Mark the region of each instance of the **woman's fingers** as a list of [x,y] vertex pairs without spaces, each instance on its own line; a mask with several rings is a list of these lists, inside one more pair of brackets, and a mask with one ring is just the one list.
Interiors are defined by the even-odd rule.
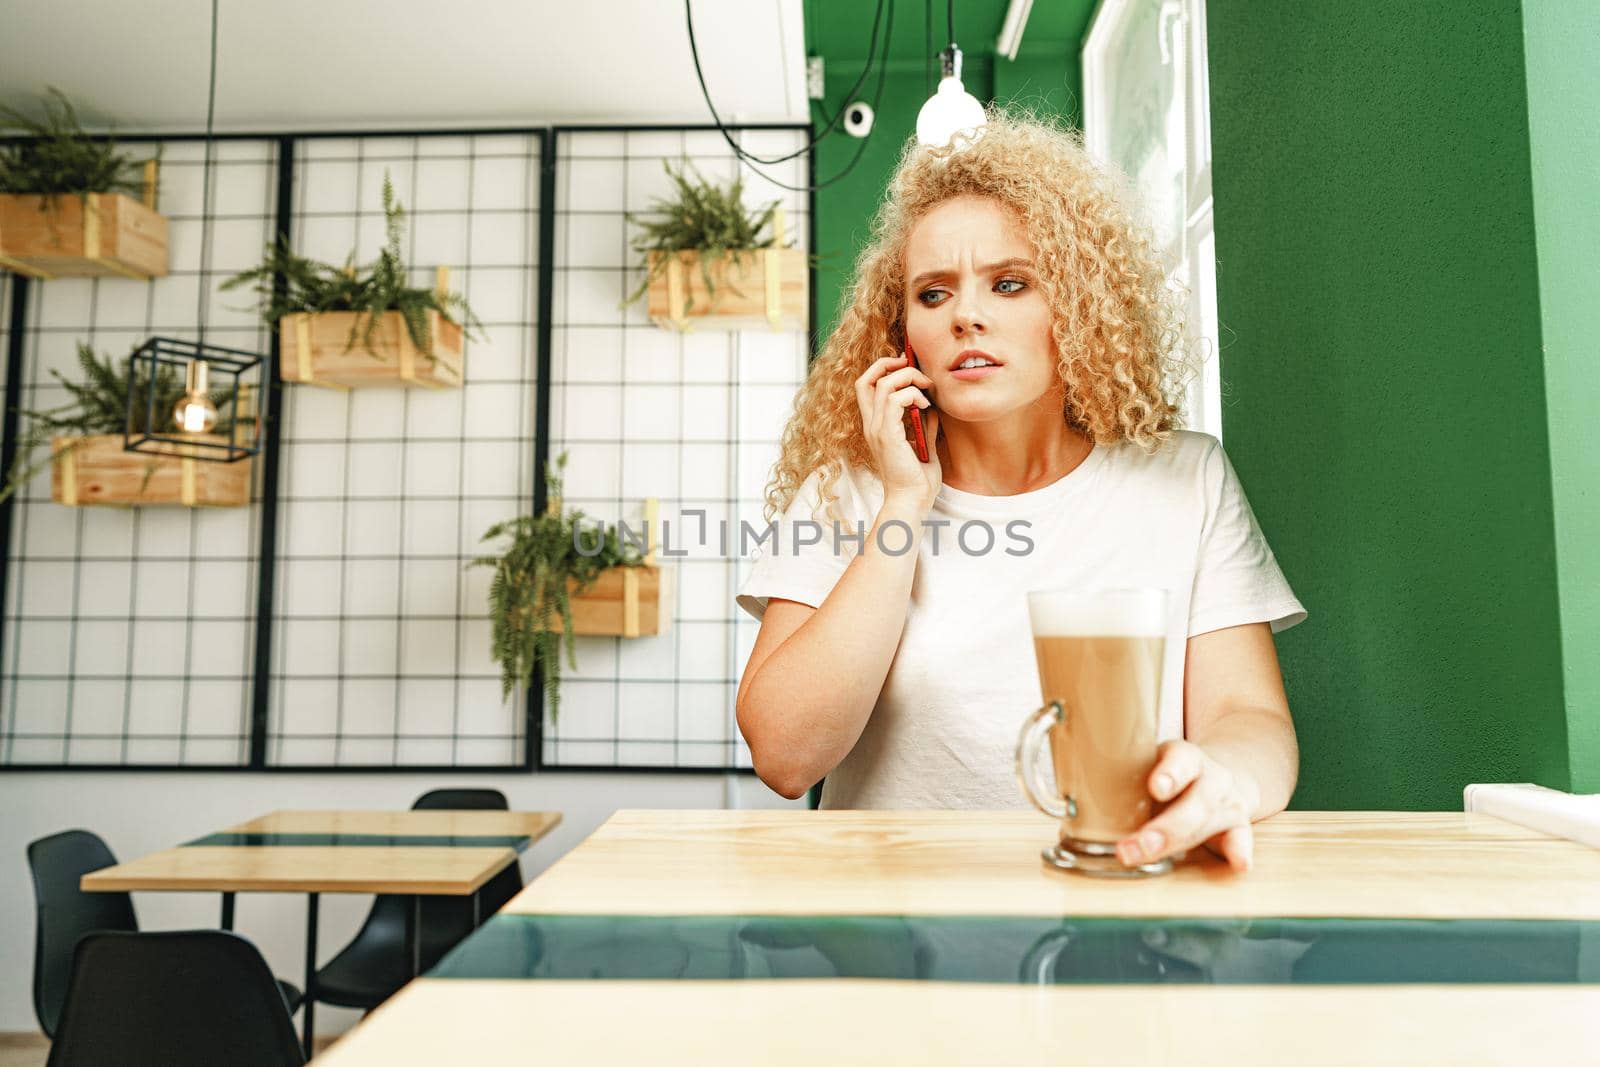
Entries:
[[931,387],[932,381],[919,371],[912,368],[904,368],[901,370],[885,375],[877,380],[875,388],[880,401],[884,398],[893,395],[905,387],[919,387],[925,389]]
[[895,391],[888,396],[888,405],[903,409],[913,406],[925,408],[931,404],[923,392],[914,386],[910,386]]
[[919,497],[929,497],[940,481],[939,467],[931,456],[927,463],[918,462],[905,421],[908,408],[924,408],[924,437],[932,441],[938,424],[928,420],[933,410],[931,398],[923,391],[932,389],[933,381],[904,357],[899,355],[878,359],[856,379],[856,388],[865,436],[884,483],[886,492],[915,493]]
[[[873,417],[865,426],[870,435],[888,434],[890,425],[902,429],[907,409],[914,407],[928,409],[932,404],[922,392],[914,387],[907,387],[889,394],[873,406]],[[896,439],[886,437],[886,444]]]
[[892,366],[904,365],[904,357],[886,356],[874,361],[855,379],[855,389],[864,422],[871,418],[875,410],[873,399],[875,394],[874,385]]
[[874,361],[856,380],[857,395],[864,395],[871,392],[872,387],[886,377],[900,376],[902,385],[905,380],[915,380],[931,385],[931,380],[918,368],[911,366],[904,356],[887,356]]
[[[879,368],[875,367],[876,377],[863,386],[864,424],[871,433],[887,433],[889,425],[901,425],[907,408],[914,406],[926,408],[932,404],[922,389],[932,386],[932,381],[919,369],[906,365],[897,369]],[[879,361],[879,363],[905,363],[902,357]],[[867,375],[860,381],[867,382]]]
[[[1230,829],[1249,826],[1249,811],[1228,770],[1209,760],[1198,746],[1183,740],[1171,740],[1160,746],[1158,758],[1147,783],[1154,798],[1171,800],[1166,809],[1146,823],[1138,832],[1118,843],[1118,854],[1125,864],[1148,863],[1168,855],[1195,847]],[[1244,863],[1248,864],[1248,838],[1241,847],[1245,849]]]
[[856,380],[858,390],[869,385],[886,370],[891,366],[901,366],[906,364],[905,356],[898,355],[892,355],[879,358],[869,365]]
[[892,366],[905,362],[901,357],[886,356],[872,362],[855,381],[855,388],[864,423],[869,426],[876,416],[878,407],[875,401],[876,394],[875,387],[876,383]]
[[896,398],[908,387],[925,389],[932,387],[932,380],[917,368],[907,365],[904,357],[895,356],[876,360],[856,381],[856,389],[863,419],[863,427],[871,434],[881,432],[886,424],[885,414],[891,409],[899,407],[898,415],[903,415],[903,409],[910,406],[910,401]]
[[1179,738],[1162,743],[1145,785],[1154,799],[1169,802],[1165,810],[1116,845],[1118,857],[1126,866],[1148,863],[1202,844],[1228,862],[1235,871],[1248,870],[1253,862],[1253,836],[1250,824],[1250,807],[1229,769],[1208,758],[1202,747]]
[[1202,752],[1197,745],[1175,738],[1163,743],[1158,750],[1158,759],[1148,778],[1147,786],[1152,797],[1160,801],[1168,801],[1186,789],[1199,775],[1203,765]]
[[1163,857],[1199,844],[1220,830],[1224,824],[1213,824],[1217,814],[1206,796],[1199,789],[1190,789],[1160,815],[1146,823],[1136,834],[1119,842],[1117,846],[1118,857],[1126,866],[1153,862]]
[[1250,824],[1246,823],[1239,826],[1235,826],[1215,835],[1205,842],[1205,847],[1227,862],[1232,869],[1239,872],[1248,871],[1253,865],[1253,831]]

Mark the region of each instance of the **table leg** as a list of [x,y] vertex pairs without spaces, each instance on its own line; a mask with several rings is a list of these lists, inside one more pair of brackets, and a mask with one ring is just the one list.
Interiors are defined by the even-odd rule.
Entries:
[[478,928],[482,921],[481,914],[481,886],[479,889],[475,889],[472,894],[472,927],[474,930]]
[[302,1026],[302,1046],[304,1056],[309,1060],[312,1054],[314,1027],[313,1018],[315,998],[314,989],[316,969],[319,895],[313,892],[308,895],[306,957]]
[[407,928],[407,944],[411,965],[411,972],[413,977],[419,976],[421,969],[421,957],[422,895],[414,895]]
[[235,892],[222,892],[221,911],[221,920],[220,929],[231,932],[234,928],[235,908]]

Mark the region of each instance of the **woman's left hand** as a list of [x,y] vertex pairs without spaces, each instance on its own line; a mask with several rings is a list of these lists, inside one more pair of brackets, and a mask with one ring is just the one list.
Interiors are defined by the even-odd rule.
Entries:
[[1250,869],[1253,859],[1253,837],[1249,818],[1256,804],[1256,786],[1209,756],[1198,744],[1176,738],[1163,743],[1146,785],[1156,801],[1171,801],[1167,808],[1117,845],[1118,858],[1127,866],[1148,863],[1202,844],[1239,872]]

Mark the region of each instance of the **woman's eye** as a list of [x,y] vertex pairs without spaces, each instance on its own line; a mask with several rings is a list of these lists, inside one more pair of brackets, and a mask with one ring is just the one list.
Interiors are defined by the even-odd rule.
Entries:
[[[1018,288],[1008,289],[1000,289],[1003,294],[1008,295],[1019,292],[1026,287],[1026,283],[1018,279],[1002,279],[994,284],[998,290],[1001,286],[1014,286]],[[918,300],[926,306],[936,306],[940,301],[927,299],[942,294],[943,290],[931,289],[918,294]]]

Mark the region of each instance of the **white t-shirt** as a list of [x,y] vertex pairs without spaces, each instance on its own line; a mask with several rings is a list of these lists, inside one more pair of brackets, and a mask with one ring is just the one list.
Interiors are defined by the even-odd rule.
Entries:
[[[1023,720],[1042,703],[1025,594],[1033,589],[1156,586],[1170,591],[1159,725],[1161,739],[1183,736],[1183,681],[1186,638],[1213,630],[1265,620],[1276,633],[1306,618],[1253,516],[1236,473],[1216,437],[1181,430],[1151,455],[1130,443],[1099,445],[1068,475],[1041,489],[1009,496],[985,496],[942,486],[926,520],[902,636],[874,710],[854,748],[825,777],[822,808],[1028,809],[1014,774],[1014,748]],[[736,596],[738,605],[759,620],[772,596],[820,607],[859,550],[850,538],[859,528],[869,532],[884,499],[881,484],[871,472],[848,465],[835,484],[842,521],[835,553],[835,524],[820,501],[820,470],[811,474],[777,524],[777,538],[755,547],[753,568]],[[882,536],[887,552],[905,548],[908,532],[891,528]]]

